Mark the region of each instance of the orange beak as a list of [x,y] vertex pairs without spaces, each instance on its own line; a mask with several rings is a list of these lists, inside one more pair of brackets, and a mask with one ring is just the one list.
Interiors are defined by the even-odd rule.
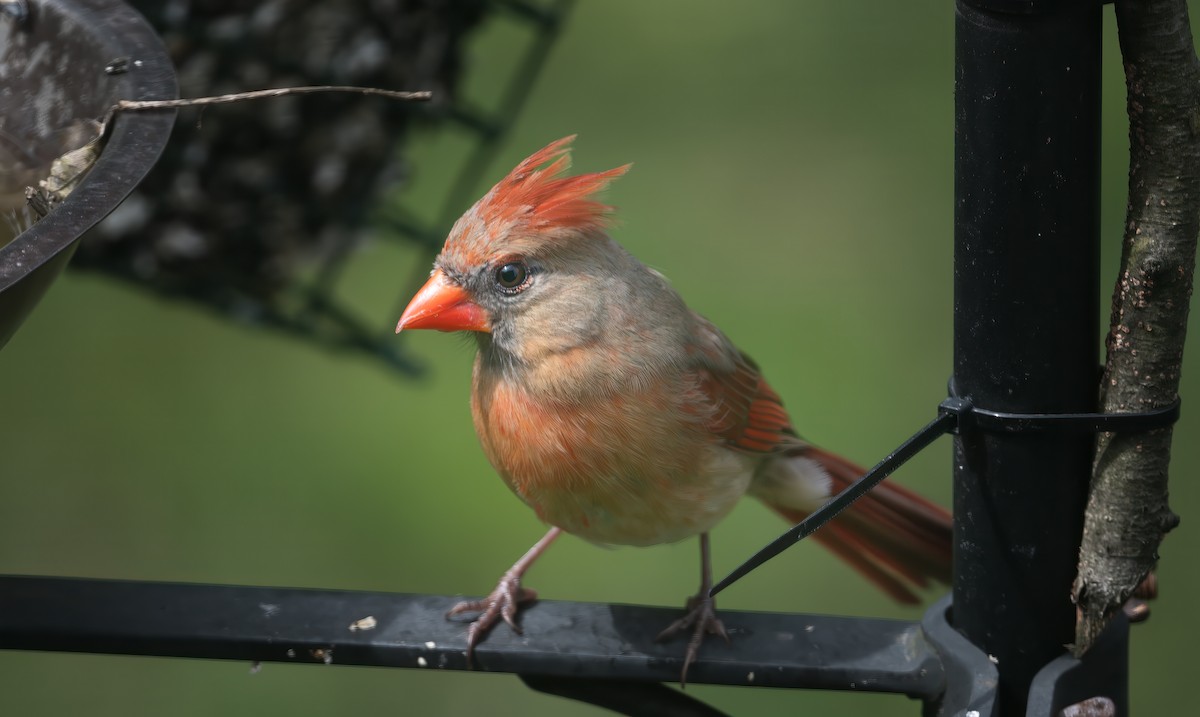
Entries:
[[460,331],[473,331],[490,333],[490,323],[484,310],[470,298],[462,288],[454,283],[439,269],[434,271],[430,278],[412,299],[403,313],[396,328],[396,334],[405,329],[434,329],[447,332]]

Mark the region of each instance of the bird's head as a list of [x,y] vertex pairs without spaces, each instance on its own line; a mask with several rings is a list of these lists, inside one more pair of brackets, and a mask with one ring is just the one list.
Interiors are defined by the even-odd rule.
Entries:
[[611,208],[594,200],[593,195],[629,169],[628,165],[602,172],[563,177],[570,163],[570,136],[552,143],[522,161],[456,222],[434,264],[430,278],[408,304],[395,330],[424,329],[479,332],[490,343],[515,343],[532,325],[540,326],[543,334],[580,334],[595,317],[595,294],[588,290],[621,272],[614,266],[628,257],[604,232]]

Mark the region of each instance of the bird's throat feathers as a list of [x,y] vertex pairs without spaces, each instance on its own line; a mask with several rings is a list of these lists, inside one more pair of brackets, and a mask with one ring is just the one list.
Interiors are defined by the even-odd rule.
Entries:
[[452,230],[443,250],[443,256],[469,265],[484,262],[503,252],[531,252],[548,243],[601,235],[608,222],[612,207],[596,201],[593,196],[631,168],[627,165],[605,171],[571,176],[562,176],[570,165],[570,144],[575,139],[573,135],[551,143],[522,161],[459,219]]

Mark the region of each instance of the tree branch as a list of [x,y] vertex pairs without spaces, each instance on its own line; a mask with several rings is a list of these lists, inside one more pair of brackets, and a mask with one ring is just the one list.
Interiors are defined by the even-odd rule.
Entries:
[[[1104,412],[1144,411],[1165,406],[1177,399],[1200,220],[1200,65],[1195,52],[1185,0],[1117,0],[1116,15],[1126,78],[1130,144],[1129,199],[1120,274],[1114,292],[1106,368],[1101,391]],[[1167,428],[1136,434],[1103,434],[1099,438],[1085,523],[1078,574],[1071,594],[1078,608],[1074,652],[1082,655],[1155,565],[1161,540],[1179,521],[1168,507],[1168,468],[1172,430]]]

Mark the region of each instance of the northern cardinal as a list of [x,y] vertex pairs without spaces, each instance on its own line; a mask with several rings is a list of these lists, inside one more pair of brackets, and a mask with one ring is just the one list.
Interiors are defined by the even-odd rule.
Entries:
[[[520,584],[525,571],[563,530],[598,544],[647,546],[700,536],[702,575],[699,593],[688,601],[687,614],[657,635],[659,640],[690,630],[682,681],[707,632],[729,639],[707,593],[712,585],[708,533],[747,492],[794,524],[864,472],[851,462],[802,440],[795,432],[780,399],[763,378],[757,365],[709,321],[692,311],[661,274],[639,262],[605,232],[609,209],[592,196],[630,167],[566,177],[572,136],[553,142],[521,162],[455,223],[427,281],[407,306],[396,328],[474,332],[478,344],[471,398],[474,425],[488,459],[506,483],[551,529],[503,577],[487,599],[458,603],[448,614],[481,613],[468,629],[467,656],[501,617],[516,631],[517,608],[537,595]],[[892,597],[907,604],[918,601],[914,588],[949,579],[951,522],[947,511],[887,481],[813,536]]]

